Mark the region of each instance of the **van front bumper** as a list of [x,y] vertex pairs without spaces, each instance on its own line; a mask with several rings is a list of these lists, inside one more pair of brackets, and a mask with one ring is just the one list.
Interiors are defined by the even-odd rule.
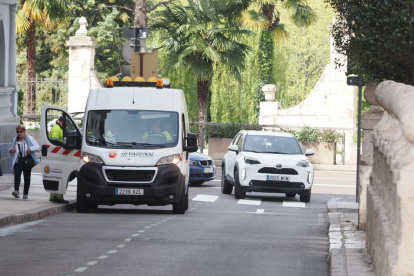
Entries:
[[[103,165],[91,164],[84,164],[81,168],[77,176],[78,179],[77,190],[78,195],[83,203],[90,205],[104,205],[127,204],[139,205],[144,204],[155,206],[160,206],[178,203],[182,194],[182,190],[186,188],[185,181],[185,177],[177,166],[173,165],[157,166],[157,171],[154,179],[150,182],[134,182],[108,181],[103,169]],[[119,188],[134,189],[143,189],[143,195],[117,195],[115,190]],[[116,171],[117,167],[110,167]],[[155,168],[150,166],[149,170]]]

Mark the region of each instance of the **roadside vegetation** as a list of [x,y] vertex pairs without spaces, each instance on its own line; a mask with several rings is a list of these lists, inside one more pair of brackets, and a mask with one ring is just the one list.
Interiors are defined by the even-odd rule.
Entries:
[[[266,0],[249,1],[245,0],[231,0],[222,5],[222,1],[200,1],[203,5],[191,5],[199,1],[156,1],[113,0],[93,1],[71,0],[70,11],[65,11],[63,16],[58,12],[55,20],[46,28],[40,24],[36,24],[33,42],[36,50],[33,63],[28,61],[28,57],[33,59],[33,55],[28,54],[27,32],[18,32],[18,75],[21,80],[33,78],[32,69],[42,78],[67,79],[68,65],[68,49],[65,43],[79,28],[78,20],[82,15],[88,19],[88,35],[94,38],[97,42],[95,65],[101,79],[119,74],[121,65],[126,64],[122,56],[122,48],[127,41],[122,38],[122,27],[134,25],[136,3],[141,2],[146,3],[146,19],[150,32],[150,38],[147,42],[148,47],[160,52],[160,75],[169,77],[174,87],[179,87],[185,91],[191,121],[202,121],[245,123],[257,124],[257,102],[261,96],[259,89],[262,83],[270,81],[277,85],[276,101],[280,102],[282,108],[288,108],[302,101],[310,92],[318,80],[329,61],[329,47],[330,35],[327,26],[332,23],[333,11],[324,0],[292,1]],[[223,35],[229,38],[225,43],[221,39]],[[194,63],[201,56],[203,63]],[[19,6],[23,7],[24,2],[30,2],[22,0]],[[186,25],[179,20],[188,20]],[[178,40],[181,44],[179,48],[176,43]],[[203,43],[209,46],[203,48]]]

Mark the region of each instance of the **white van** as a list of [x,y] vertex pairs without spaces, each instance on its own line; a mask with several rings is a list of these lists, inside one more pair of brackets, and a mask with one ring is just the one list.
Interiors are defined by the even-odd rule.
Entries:
[[[94,89],[90,91],[87,102],[82,127],[78,126],[66,110],[52,106],[42,106],[40,140],[42,151],[41,163],[44,188],[51,193],[65,194],[69,182],[77,176],[77,203],[76,208],[78,212],[88,212],[90,208],[95,208],[99,205],[129,204],[138,205],[144,204],[155,206],[173,205],[173,214],[184,214],[188,207],[189,153],[197,151],[197,136],[189,131],[189,123],[185,97],[182,90],[165,88],[150,87],[118,87]],[[59,140],[50,135],[47,124],[51,119],[56,119],[63,116],[63,138]]]

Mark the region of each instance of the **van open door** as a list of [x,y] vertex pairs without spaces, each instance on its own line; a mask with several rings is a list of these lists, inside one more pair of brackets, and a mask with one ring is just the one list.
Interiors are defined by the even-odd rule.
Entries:
[[78,126],[66,110],[59,107],[44,105],[41,110],[40,135],[41,159],[41,163],[43,183],[44,188],[47,192],[61,194],[66,194],[67,184],[76,177],[81,151],[82,134]]

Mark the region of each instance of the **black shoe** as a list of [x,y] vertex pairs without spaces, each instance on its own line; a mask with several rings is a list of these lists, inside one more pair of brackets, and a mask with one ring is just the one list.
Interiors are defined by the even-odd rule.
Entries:
[[69,203],[69,201],[62,199],[58,199],[56,197],[53,201],[54,203],[58,203],[67,204]]

